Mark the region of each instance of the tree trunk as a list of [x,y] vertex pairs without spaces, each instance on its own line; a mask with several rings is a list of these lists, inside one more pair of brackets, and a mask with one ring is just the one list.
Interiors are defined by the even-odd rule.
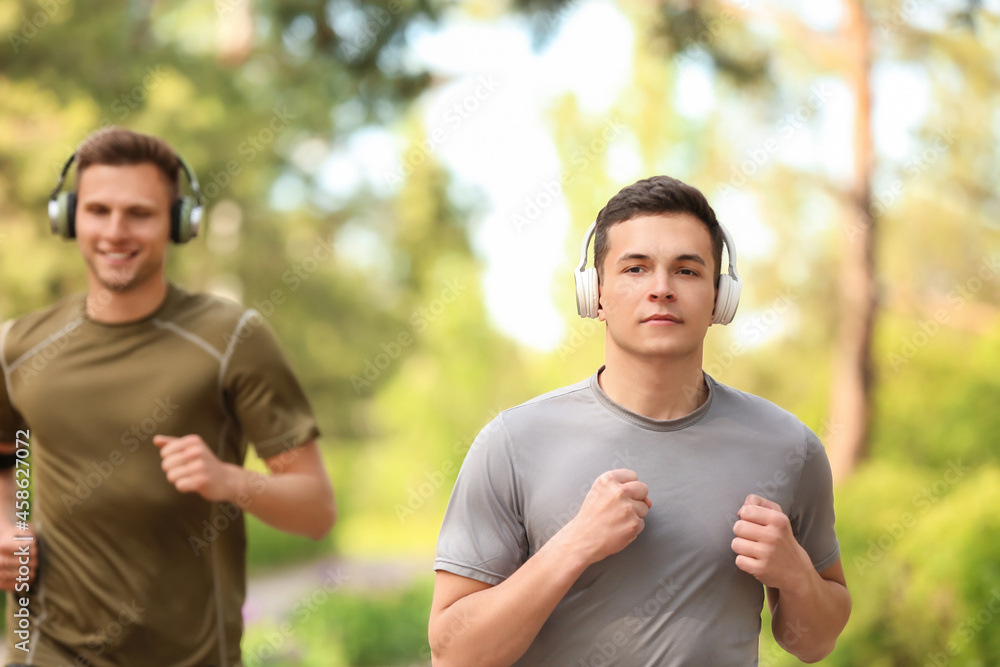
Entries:
[[872,355],[872,339],[877,307],[875,260],[876,223],[872,210],[871,180],[874,156],[871,128],[871,99],[870,76],[871,60],[870,25],[861,0],[849,0],[846,4],[847,15],[844,35],[848,53],[848,69],[846,80],[853,92],[855,101],[854,132],[854,175],[844,217],[844,241],[838,281],[839,301],[839,329],[834,362],[828,440],[835,483],[847,478],[868,453],[868,440],[872,414],[874,375]]

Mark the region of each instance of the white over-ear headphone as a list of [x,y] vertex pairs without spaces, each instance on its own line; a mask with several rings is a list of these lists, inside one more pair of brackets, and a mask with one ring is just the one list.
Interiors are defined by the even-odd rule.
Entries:
[[[713,323],[727,326],[733,319],[737,309],[742,289],[742,283],[736,268],[737,259],[735,246],[729,231],[720,223],[722,234],[728,253],[728,275],[720,273],[716,301],[713,316]],[[585,235],[581,248],[581,261],[574,274],[575,278],[577,307],[580,316],[586,318],[598,318],[598,275],[596,267],[586,268],[588,248],[595,233],[597,221],[590,225]]]

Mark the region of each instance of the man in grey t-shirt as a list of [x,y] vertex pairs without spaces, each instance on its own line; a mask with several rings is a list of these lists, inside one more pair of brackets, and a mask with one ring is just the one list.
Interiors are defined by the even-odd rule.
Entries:
[[811,663],[830,653],[848,618],[850,606],[834,524],[831,474],[823,447],[814,434],[791,414],[760,398],[723,386],[702,372],[703,341],[709,325],[732,320],[740,291],[731,239],[729,275],[719,275],[725,233],[700,191],[669,177],[653,177],[621,190],[600,213],[596,221],[595,268],[584,271],[588,233],[578,279],[579,312],[606,322],[606,364],[591,378],[503,412],[480,433],[463,464],[440,533],[429,633],[435,665],[539,665],[566,666],[635,665],[741,667],[756,665],[760,617],[766,589],[775,637],[786,650]]

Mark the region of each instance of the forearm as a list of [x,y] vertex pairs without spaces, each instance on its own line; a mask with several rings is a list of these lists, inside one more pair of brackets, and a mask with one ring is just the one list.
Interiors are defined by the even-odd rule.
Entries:
[[446,667],[475,665],[479,667],[507,667],[525,653],[552,612],[587,566],[582,560],[571,555],[554,537],[506,580],[500,584],[461,598],[432,618],[429,635],[434,667]]
[[227,464],[231,490],[229,500],[274,528],[318,540],[326,535],[336,520],[336,507],[332,489],[325,475],[291,472],[269,475],[247,470],[237,465]]
[[[15,507],[15,497],[16,485],[14,479],[14,468],[0,470],[0,530],[8,532],[13,529],[13,523]],[[4,445],[0,445],[1,450]]]
[[813,570],[804,587],[798,591],[768,589],[772,612],[772,632],[780,646],[803,661],[809,663],[816,662],[829,655],[848,620],[851,608],[851,600],[847,587],[836,581],[824,579]]

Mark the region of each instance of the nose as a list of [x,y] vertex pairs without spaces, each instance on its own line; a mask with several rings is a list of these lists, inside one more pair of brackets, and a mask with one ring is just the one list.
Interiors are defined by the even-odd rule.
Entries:
[[671,277],[668,271],[663,270],[655,272],[653,282],[649,296],[651,300],[655,301],[659,300],[670,301],[675,298],[675,292],[672,284]]
[[103,228],[103,236],[110,240],[119,240],[124,239],[127,235],[127,225],[125,213],[117,210],[113,210],[108,217],[108,222]]

